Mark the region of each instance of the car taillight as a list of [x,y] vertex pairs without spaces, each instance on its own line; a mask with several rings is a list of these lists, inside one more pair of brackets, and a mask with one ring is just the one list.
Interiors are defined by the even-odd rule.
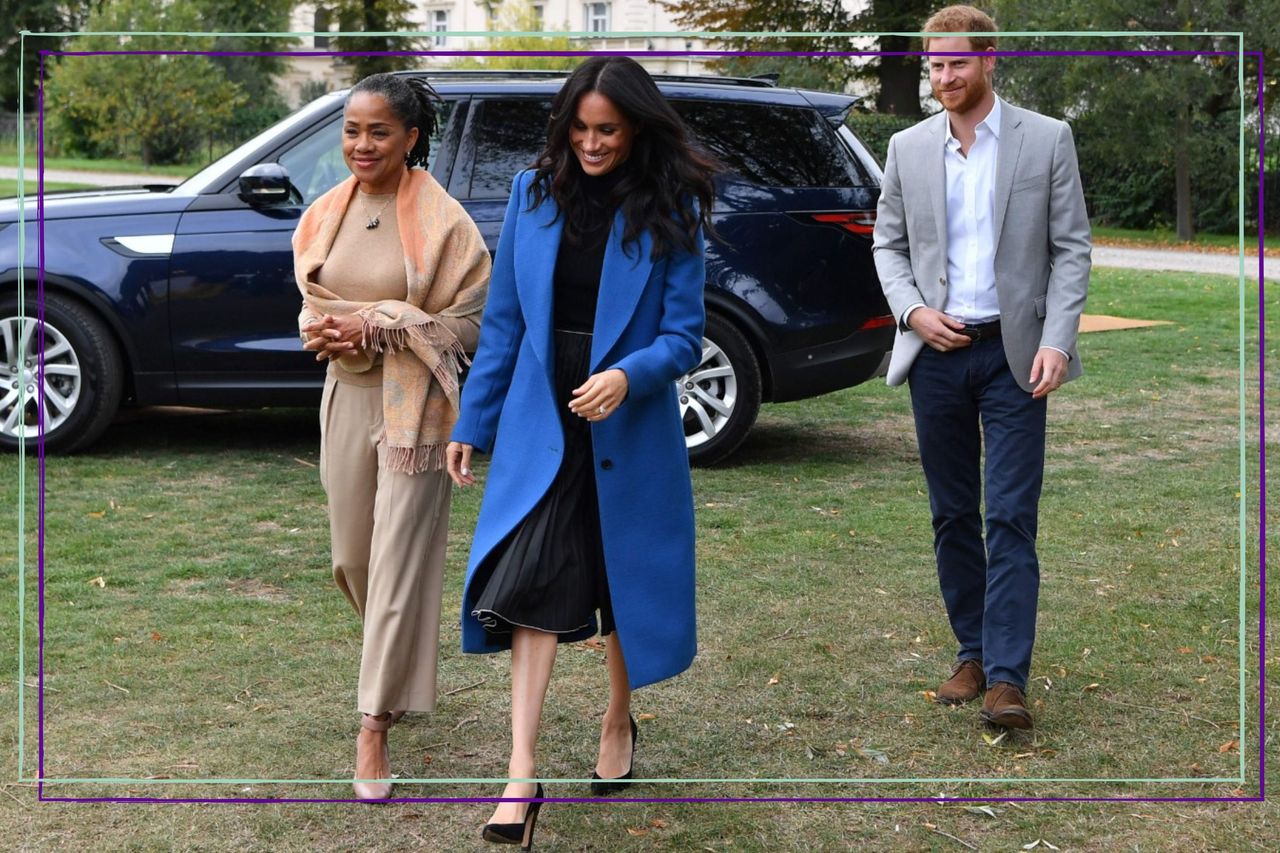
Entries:
[[876,216],[874,209],[864,211],[858,211],[810,214],[813,220],[820,223],[835,225],[855,234],[870,236],[873,232]]
[[870,318],[859,326],[859,331],[863,331],[893,325],[894,321],[893,315],[878,315]]

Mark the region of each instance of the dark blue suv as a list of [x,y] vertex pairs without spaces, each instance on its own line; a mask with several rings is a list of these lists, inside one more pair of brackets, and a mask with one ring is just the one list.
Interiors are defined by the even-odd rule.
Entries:
[[[291,269],[290,235],[307,204],[349,174],[339,152],[343,91],[319,98],[177,186],[47,194],[44,201],[43,384],[37,389],[36,203],[26,203],[26,260],[19,259],[16,200],[0,204],[0,445],[34,439],[38,406],[43,406],[46,448],[67,451],[86,446],[105,430],[122,404],[245,407],[315,404],[322,386],[323,367],[301,349],[295,326],[299,300]],[[704,358],[679,384],[691,459],[712,465],[737,448],[754,422],[761,402],[800,399],[855,385],[875,376],[892,344],[893,328],[873,266],[869,243],[882,172],[843,122],[854,97],[774,87],[765,80],[658,77],[659,86],[698,138],[729,170],[718,179],[714,222],[724,240],[708,244]],[[445,101],[429,170],[475,219],[491,250],[495,247],[512,175],[531,162],[543,142],[550,102],[564,75],[443,72],[428,75]],[[26,321],[20,320],[16,279],[26,265]]]

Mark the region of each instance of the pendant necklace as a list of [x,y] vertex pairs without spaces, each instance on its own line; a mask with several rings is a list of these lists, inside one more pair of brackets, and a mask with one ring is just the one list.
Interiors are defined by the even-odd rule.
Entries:
[[375,214],[370,215],[368,207],[364,197],[366,193],[360,193],[361,197],[361,205],[367,219],[365,226],[366,230],[372,230],[377,228],[380,224],[380,216],[395,199],[395,194],[381,206]]

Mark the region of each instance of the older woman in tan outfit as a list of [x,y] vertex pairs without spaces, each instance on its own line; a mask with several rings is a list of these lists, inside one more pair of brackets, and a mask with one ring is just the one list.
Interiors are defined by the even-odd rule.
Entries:
[[490,270],[489,256],[474,222],[425,170],[429,140],[435,125],[434,92],[424,81],[374,74],[351,88],[344,111],[343,154],[353,176],[319,198],[303,215],[294,236],[295,274],[304,299],[299,321],[305,347],[329,363],[321,409],[321,480],[328,496],[334,579],[362,619],[363,634],[358,693],[361,727],[357,741],[355,791],[360,799],[387,799],[391,793],[387,731],[403,712],[434,709],[439,615],[450,497],[449,479],[444,470],[444,450],[458,410],[458,363],[476,344]]

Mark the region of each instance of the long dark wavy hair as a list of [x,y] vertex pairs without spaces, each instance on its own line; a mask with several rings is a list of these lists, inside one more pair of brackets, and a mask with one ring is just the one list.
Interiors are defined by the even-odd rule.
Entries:
[[715,237],[710,219],[714,190],[712,177],[721,167],[693,142],[684,124],[641,65],[625,56],[594,56],[574,69],[553,101],[546,145],[537,160],[529,194],[529,210],[551,197],[565,218],[566,235],[573,240],[583,233],[592,213],[585,201],[581,184],[584,174],[570,143],[570,130],[576,118],[579,101],[586,93],[597,92],[609,99],[630,123],[634,133],[629,156],[619,167],[625,170],[611,193],[611,200],[621,208],[625,223],[623,246],[634,243],[645,230],[652,234],[652,259],[659,259],[678,247],[690,252],[699,250],[696,240],[698,227]]
[[437,127],[436,105],[443,101],[426,80],[414,77],[402,77],[387,73],[378,73],[367,76],[354,85],[348,92],[345,103],[358,93],[376,94],[384,98],[393,113],[409,128],[417,128],[419,132],[417,141],[406,157],[406,164],[409,169],[417,165],[427,169],[430,151],[430,139]]

